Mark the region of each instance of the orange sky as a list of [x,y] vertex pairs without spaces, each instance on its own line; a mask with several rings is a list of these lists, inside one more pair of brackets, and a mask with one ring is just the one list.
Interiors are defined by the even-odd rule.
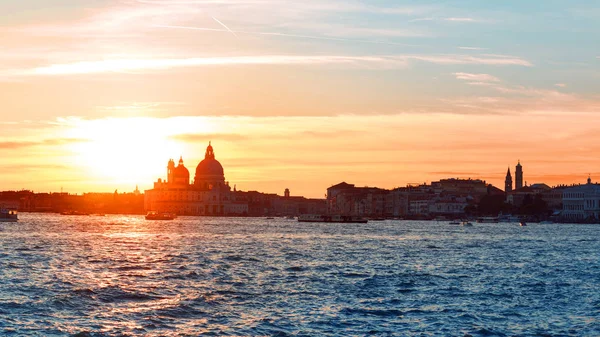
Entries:
[[181,156],[192,170],[202,158],[209,139],[230,183],[240,189],[279,193],[289,187],[294,195],[322,197],[326,188],[341,181],[388,188],[452,177],[484,179],[503,189],[505,172],[521,159],[527,183],[583,183],[589,174],[600,178],[600,118],[599,114],[600,59],[592,41],[600,30],[593,12],[586,11],[586,2],[573,2],[568,9],[551,3],[546,10],[563,18],[564,26],[542,16],[531,20],[527,3],[487,4],[451,1],[430,7],[413,0],[400,7],[390,0],[375,5],[364,2],[206,1],[62,0],[53,7],[43,8],[34,0],[0,4],[0,11],[15,13],[0,19],[0,42],[5,48],[0,53],[0,154],[0,189],[79,192],[148,189],[157,178],[165,178],[167,160]]

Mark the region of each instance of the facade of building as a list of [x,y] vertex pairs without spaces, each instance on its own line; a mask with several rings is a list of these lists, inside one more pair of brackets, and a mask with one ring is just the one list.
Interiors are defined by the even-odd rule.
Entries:
[[575,186],[563,189],[562,194],[563,207],[562,216],[563,220],[576,222],[587,221],[597,222],[600,218],[600,184],[590,182],[592,178],[588,178],[587,184]]
[[167,166],[167,181],[160,179],[154,183],[154,188],[145,192],[145,207],[147,211],[170,212],[182,215],[205,215],[220,216],[229,215],[236,216],[248,214],[248,203],[244,200],[237,200],[236,195],[225,180],[223,166],[216,160],[213,148],[209,143],[203,160],[196,167],[194,181],[190,185],[190,175],[181,158],[177,167],[174,161],[170,160]]
[[391,190],[369,187],[359,187],[343,182],[327,189],[327,209],[330,214],[350,215],[368,217],[396,217],[420,219],[424,219],[444,216],[453,218],[465,214],[467,207],[479,201],[482,197],[499,193],[503,196],[504,192],[481,180],[471,179],[456,179],[452,178],[433,182],[429,185],[411,185]]

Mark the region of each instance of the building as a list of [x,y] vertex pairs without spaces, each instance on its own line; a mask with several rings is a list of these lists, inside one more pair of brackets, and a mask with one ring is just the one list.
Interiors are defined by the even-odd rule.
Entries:
[[587,184],[570,187],[563,189],[563,206],[562,217],[564,221],[579,222],[597,222],[600,218],[600,185],[596,183],[592,183],[591,178],[588,177]]
[[512,190],[512,178],[510,170],[510,168],[508,168],[507,174],[505,180],[505,191],[506,193],[510,193]]
[[523,187],[523,174],[522,165],[520,164],[520,160],[519,160],[515,170],[515,190],[517,190]]
[[173,160],[169,161],[167,167],[167,180],[158,179],[153,189],[145,191],[145,207],[146,211],[170,212],[182,215],[211,215],[215,216],[230,215],[248,215],[248,203],[244,200],[238,200],[235,193],[231,191],[229,184],[225,179],[223,167],[216,159],[213,147],[209,142],[204,159],[196,166],[194,181],[190,184],[190,172],[184,165],[182,157],[176,167]]

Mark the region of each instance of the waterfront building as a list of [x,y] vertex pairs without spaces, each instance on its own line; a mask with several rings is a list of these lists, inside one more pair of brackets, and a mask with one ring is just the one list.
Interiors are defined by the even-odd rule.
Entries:
[[405,187],[388,190],[372,187],[360,187],[344,182],[330,187],[327,191],[327,204],[329,213],[334,214],[373,217],[393,217],[426,218],[437,216],[459,216],[465,213],[465,208],[480,201],[485,195],[499,195],[504,196],[504,191],[498,189],[482,180],[474,179],[459,179],[451,178],[433,182],[429,185],[425,184],[410,184]]
[[510,168],[508,168],[508,169],[505,180],[505,192],[508,193],[512,191],[512,178],[510,170]]
[[519,160],[515,170],[515,190],[522,188],[524,186],[523,183],[523,174],[522,165],[520,164],[520,160]]
[[600,220],[600,185],[596,183],[592,183],[591,178],[588,177],[587,184],[570,187],[563,189],[563,205],[562,218],[566,221],[572,221],[576,222],[587,221],[596,221]]
[[145,191],[145,207],[147,211],[170,212],[182,215],[248,215],[248,203],[242,200],[237,200],[236,194],[232,192],[228,182],[226,182],[222,165],[216,160],[214,150],[210,142],[205,153],[205,158],[197,165],[193,182],[191,185],[189,171],[184,165],[183,158],[180,158],[178,165],[171,159],[167,164],[167,180],[158,179],[153,189]]

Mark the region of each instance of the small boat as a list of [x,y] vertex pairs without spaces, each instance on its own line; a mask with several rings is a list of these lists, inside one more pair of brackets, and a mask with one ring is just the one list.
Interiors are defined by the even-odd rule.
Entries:
[[450,221],[449,224],[452,225],[461,225],[461,222],[457,220],[452,220],[454,221]]
[[461,224],[461,226],[467,227],[471,227],[474,225],[471,222],[467,221],[463,221]]
[[520,226],[523,227],[528,225],[524,222],[520,222]]
[[312,222],[335,223],[366,223],[369,221],[363,218],[354,216],[334,215],[307,214],[298,216],[298,222]]
[[267,217],[264,219],[269,220],[273,220],[276,218],[272,217]]
[[1,210],[0,208],[0,222],[18,222],[18,213],[16,210],[6,209],[2,208]]
[[148,212],[148,213],[145,217],[146,220],[173,220],[177,217],[176,214],[170,213],[162,213],[154,211],[150,211],[152,212]]

